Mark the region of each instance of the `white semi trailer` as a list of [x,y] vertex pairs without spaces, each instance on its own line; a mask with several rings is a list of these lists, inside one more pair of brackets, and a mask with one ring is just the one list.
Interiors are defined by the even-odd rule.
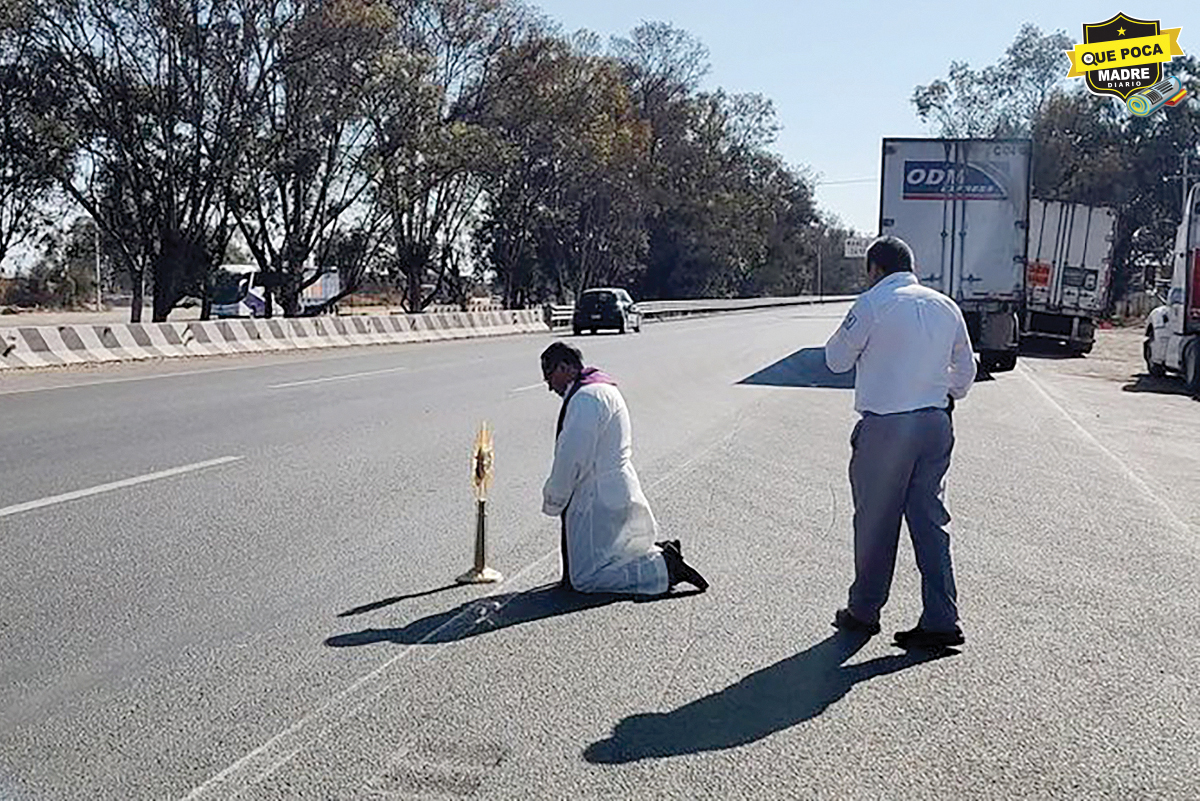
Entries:
[[1021,315],[1021,340],[1026,341],[1042,340],[1066,343],[1069,350],[1078,354],[1090,352],[1094,343],[1096,320],[1104,311],[1112,273],[1112,253],[1117,215],[1110,208],[1031,199],[1024,308]]
[[1156,308],[1148,315],[1143,352],[1148,371],[1151,375],[1162,376],[1169,371],[1181,374],[1192,393],[1200,393],[1200,183],[1190,189],[1177,232],[1172,255],[1172,282],[1166,304]]
[[1024,298],[1024,276],[1029,214],[1031,144],[1030,140],[938,139],[887,138],[883,140],[880,221],[880,234],[900,236],[914,251],[918,279],[954,299],[962,309],[981,368],[991,373],[1015,368],[1019,341],[1019,314]]

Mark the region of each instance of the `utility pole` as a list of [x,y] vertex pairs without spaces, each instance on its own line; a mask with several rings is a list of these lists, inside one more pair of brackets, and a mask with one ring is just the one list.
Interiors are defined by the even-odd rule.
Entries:
[[95,236],[95,278],[96,308],[97,312],[102,311],[101,286],[100,241],[100,233],[98,225],[93,217],[93,224]]
[[1190,179],[1195,178],[1200,178],[1200,175],[1193,175],[1190,171],[1190,162],[1193,155],[1186,152],[1180,155],[1182,163],[1180,175],[1174,176],[1165,176],[1163,180],[1168,181],[1179,180],[1181,184],[1181,215],[1185,213],[1188,194],[1190,187]]
[[823,297],[822,270],[821,259],[821,241],[818,239],[817,250],[817,292],[818,298]]
[[[1190,155],[1187,152],[1182,155],[1183,162],[1182,177],[1182,189],[1181,210],[1186,215],[1186,207],[1188,192]],[[1181,215],[1181,220],[1184,218]]]

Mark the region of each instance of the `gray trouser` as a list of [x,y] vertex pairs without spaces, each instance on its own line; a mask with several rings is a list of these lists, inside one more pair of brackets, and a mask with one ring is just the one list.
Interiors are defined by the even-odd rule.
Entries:
[[880,610],[888,600],[896,560],[901,516],[906,519],[922,581],[923,614],[918,625],[932,631],[953,631],[957,625],[956,589],[952,568],[948,534],[944,527],[951,519],[943,503],[944,477],[949,467],[954,440],[951,416],[942,410],[921,410],[891,415],[865,415],[856,426],[851,438],[852,454],[849,471],[854,504],[855,580],[849,591],[849,613],[867,623],[878,623]]

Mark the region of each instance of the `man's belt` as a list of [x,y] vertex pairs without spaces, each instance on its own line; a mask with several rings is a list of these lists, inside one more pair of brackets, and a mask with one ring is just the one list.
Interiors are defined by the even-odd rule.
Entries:
[[890,416],[902,414],[909,414],[930,411],[942,411],[950,414],[953,412],[954,402],[951,398],[948,407],[929,406],[897,412],[883,414],[867,411],[860,412],[864,416]]

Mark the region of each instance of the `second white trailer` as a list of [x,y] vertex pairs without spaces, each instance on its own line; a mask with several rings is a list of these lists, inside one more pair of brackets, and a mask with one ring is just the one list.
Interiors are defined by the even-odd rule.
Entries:
[[1104,312],[1112,273],[1112,252],[1117,216],[1111,208],[1032,199],[1030,206],[1030,221],[1027,257],[1025,307],[1021,316],[1021,337],[1023,341],[1038,340],[1063,342],[1075,353],[1089,353],[1094,343],[1096,318]]

